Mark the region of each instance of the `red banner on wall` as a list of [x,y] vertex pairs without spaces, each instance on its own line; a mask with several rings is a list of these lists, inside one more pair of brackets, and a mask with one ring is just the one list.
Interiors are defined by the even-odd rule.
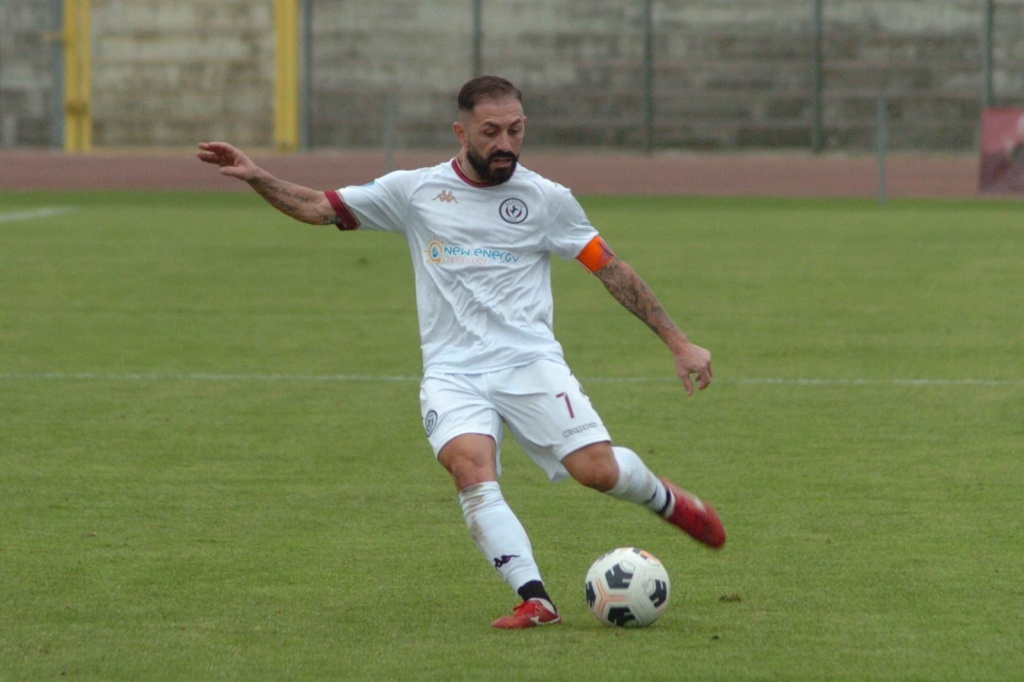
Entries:
[[1024,193],[1024,109],[1002,108],[989,108],[982,111],[981,148],[980,191],[985,192]]

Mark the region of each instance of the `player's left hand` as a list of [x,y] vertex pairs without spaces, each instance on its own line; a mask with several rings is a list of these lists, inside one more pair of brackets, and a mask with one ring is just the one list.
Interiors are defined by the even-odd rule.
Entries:
[[706,349],[688,342],[682,348],[674,353],[677,372],[682,381],[688,396],[694,394],[694,382],[690,377],[696,374],[696,385],[699,390],[704,390],[709,386],[712,380],[711,353]]

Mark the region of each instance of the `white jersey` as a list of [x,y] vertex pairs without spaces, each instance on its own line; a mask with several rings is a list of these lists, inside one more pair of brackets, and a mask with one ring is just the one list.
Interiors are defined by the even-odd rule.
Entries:
[[428,168],[390,173],[367,185],[347,187],[329,195],[345,227],[391,231],[402,234],[407,240],[413,264],[424,373],[482,373],[520,366],[545,358],[563,360],[562,348],[553,335],[553,304],[550,274],[550,253],[565,259],[575,258],[598,234],[569,190],[519,165],[509,181],[495,185],[478,184],[464,176],[454,160]]

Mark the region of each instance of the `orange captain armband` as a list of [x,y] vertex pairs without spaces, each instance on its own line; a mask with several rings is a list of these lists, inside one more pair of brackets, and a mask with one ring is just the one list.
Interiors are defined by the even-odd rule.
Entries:
[[579,253],[576,258],[589,272],[593,273],[599,270],[609,263],[616,255],[600,236],[595,236]]

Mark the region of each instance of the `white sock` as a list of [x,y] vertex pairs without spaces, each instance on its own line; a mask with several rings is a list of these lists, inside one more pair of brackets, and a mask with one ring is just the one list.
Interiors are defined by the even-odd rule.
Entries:
[[522,525],[504,499],[497,482],[484,482],[467,488],[459,493],[460,504],[471,536],[478,548],[514,591],[531,580],[542,580],[533,556],[531,543]]
[[653,511],[660,513],[668,505],[669,497],[667,489],[647,467],[635,452],[627,448],[617,446],[612,448],[619,470],[619,477],[615,486],[606,493],[618,499],[627,500],[647,507]]

